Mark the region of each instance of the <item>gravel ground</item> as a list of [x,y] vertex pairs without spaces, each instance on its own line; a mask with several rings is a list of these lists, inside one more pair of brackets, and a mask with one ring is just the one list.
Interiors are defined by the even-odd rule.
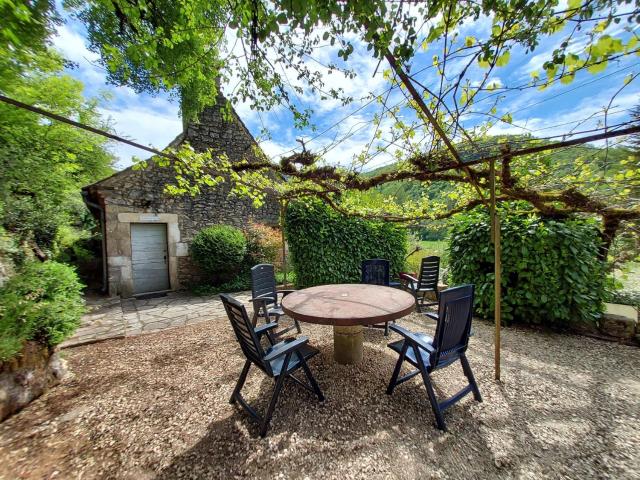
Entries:
[[[424,388],[416,379],[399,386],[391,398],[384,393],[395,359],[381,330],[366,330],[365,359],[359,366],[340,366],[332,362],[332,329],[304,324],[304,332],[322,352],[309,363],[327,399],[321,404],[295,384],[286,385],[274,415],[269,435],[262,440],[245,413],[227,402],[244,362],[225,318],[133,338],[115,340],[69,349],[66,356],[75,375],[0,425],[0,478],[113,478],[136,479],[213,478],[370,478],[640,478],[640,349],[580,337],[509,328],[503,330],[503,385],[493,381],[492,326],[481,322],[475,324],[476,335],[471,339],[469,357],[485,401],[477,404],[470,395],[447,412],[448,434],[436,431]],[[250,375],[244,391],[246,398],[263,408],[269,397],[273,383],[256,369]],[[452,394],[465,383],[460,367],[454,366],[433,375],[439,395]],[[400,322],[412,328],[424,327],[423,320],[415,315]]]

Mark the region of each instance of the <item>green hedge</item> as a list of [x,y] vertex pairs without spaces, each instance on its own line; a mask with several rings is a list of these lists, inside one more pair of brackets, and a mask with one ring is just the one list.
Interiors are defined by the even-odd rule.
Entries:
[[84,312],[84,304],[81,293],[83,287],[73,269],[65,264],[49,261],[44,263],[36,262],[27,263],[19,273],[8,280],[0,290],[0,361],[9,359],[20,351],[25,340],[36,340],[51,347],[57,345],[71,335],[80,324],[81,317]]
[[396,275],[403,270],[407,247],[407,234],[405,229],[389,223],[366,221],[362,219],[341,215],[317,201],[291,203],[286,211],[285,226],[286,236],[289,244],[290,258],[296,277],[296,287],[303,288],[321,284],[342,283],[356,283],[360,281],[360,269],[362,260],[370,258],[384,258],[390,260],[392,275]]
[[[594,222],[576,219],[564,221],[544,219],[534,215],[511,215],[501,214],[502,275],[502,311],[505,322],[513,321],[562,326],[575,322],[595,323],[603,310],[603,303],[606,295],[604,267],[597,255],[601,240]],[[476,314],[486,317],[492,317],[494,308],[494,249],[490,239],[490,229],[489,218],[485,211],[479,211],[457,218],[450,234],[450,277],[453,284],[472,283],[476,285]]]

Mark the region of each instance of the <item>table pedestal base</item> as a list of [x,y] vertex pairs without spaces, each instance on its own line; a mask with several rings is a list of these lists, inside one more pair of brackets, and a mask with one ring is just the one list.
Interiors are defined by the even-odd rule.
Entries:
[[363,328],[360,324],[355,326],[334,326],[334,359],[337,363],[344,364],[354,364],[360,362],[363,357],[363,338],[364,340]]

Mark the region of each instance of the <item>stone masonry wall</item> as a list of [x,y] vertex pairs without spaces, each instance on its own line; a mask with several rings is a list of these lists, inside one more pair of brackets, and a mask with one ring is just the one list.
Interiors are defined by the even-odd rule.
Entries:
[[[172,182],[174,173],[172,169],[152,165],[142,170],[128,169],[93,186],[106,207],[107,217],[107,252],[110,257],[131,257],[130,244],[127,250],[126,243],[130,237],[129,224],[118,224],[118,214],[129,212],[155,214],[178,214],[179,242],[187,248],[178,248],[178,279],[181,287],[203,281],[201,272],[192,263],[188,254],[188,245],[195,234],[203,228],[215,224],[227,224],[242,227],[251,220],[276,226],[279,218],[279,206],[276,198],[269,198],[261,208],[255,209],[249,199],[229,195],[230,187],[226,183],[213,188],[208,188],[196,197],[166,195],[163,191],[165,185]],[[254,158],[253,152],[254,140],[242,122],[236,117],[230,122],[223,120],[220,110],[222,99],[219,104],[204,110],[198,123],[191,124],[187,127],[182,140],[188,142],[198,151],[210,148],[220,152],[225,152],[232,161]],[[127,294],[129,289],[118,286],[121,282],[132,281],[127,278],[117,278],[119,273],[109,265],[110,286],[111,294]],[[119,240],[124,241],[123,247],[116,244]]]

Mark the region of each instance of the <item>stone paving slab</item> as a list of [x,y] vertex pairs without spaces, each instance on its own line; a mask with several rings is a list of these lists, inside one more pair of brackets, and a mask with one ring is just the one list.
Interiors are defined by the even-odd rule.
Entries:
[[[61,344],[62,348],[114,338],[128,337],[161,330],[198,323],[225,316],[224,308],[217,295],[208,297],[198,297],[186,292],[170,292],[166,296],[149,299],[127,299],[96,297],[86,297],[86,303],[89,310],[83,317],[81,325],[72,337]],[[251,298],[251,293],[247,291],[232,294],[251,310],[248,300]]]

